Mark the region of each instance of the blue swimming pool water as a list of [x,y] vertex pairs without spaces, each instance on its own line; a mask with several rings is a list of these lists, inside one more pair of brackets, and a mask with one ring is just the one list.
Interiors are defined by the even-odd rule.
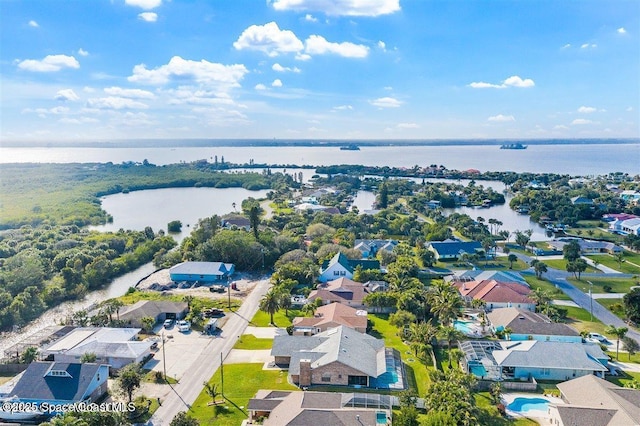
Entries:
[[471,366],[470,367],[470,373],[478,377],[483,377],[487,376],[487,371],[484,366],[480,365],[473,365]]
[[376,423],[379,424],[386,425],[387,423],[387,417],[385,412],[377,412],[376,415]]
[[506,407],[512,411],[522,413],[526,413],[531,410],[546,411],[548,410],[549,401],[543,398],[533,397],[517,397]]
[[455,320],[454,323],[454,328],[466,334],[473,334],[473,330],[469,327],[473,324],[473,322],[460,320]]

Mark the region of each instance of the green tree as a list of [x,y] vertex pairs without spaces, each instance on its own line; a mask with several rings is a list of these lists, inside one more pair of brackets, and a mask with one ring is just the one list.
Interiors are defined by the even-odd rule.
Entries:
[[629,292],[623,296],[623,303],[626,317],[631,321],[635,323],[640,323],[640,288],[636,287]]
[[535,274],[538,279],[542,279],[542,275],[548,271],[548,268],[546,264],[542,262],[538,261],[536,262],[535,262],[533,266]]
[[271,288],[263,297],[260,302],[259,306],[260,310],[270,315],[270,324],[274,325],[273,315],[280,309],[280,294],[276,288]]
[[147,332],[149,332],[153,331],[153,328],[156,322],[155,318],[154,318],[150,316],[145,316],[140,319],[141,324],[143,329]]
[[382,209],[386,209],[388,207],[389,197],[389,190],[387,185],[385,181],[380,187],[379,196],[378,206]]
[[389,317],[389,323],[394,326],[399,328],[403,328],[408,326],[416,321],[416,316],[412,313],[404,310],[400,310],[391,314]]
[[454,417],[450,414],[446,412],[438,411],[429,411],[422,419],[420,426],[457,426],[457,423]]
[[172,420],[170,423],[170,426],[198,426],[200,425],[199,421],[191,416],[185,412],[179,412]]
[[34,347],[27,347],[22,353],[20,356],[20,362],[24,364],[29,364],[36,360],[38,355],[38,348]]
[[260,207],[256,205],[255,205],[253,206],[252,206],[249,212],[249,218],[254,237],[257,241],[259,236],[260,213]]
[[619,360],[619,348],[620,340],[623,339],[628,331],[628,327],[615,327],[614,325],[610,325],[606,330],[606,333],[616,336],[617,340],[616,341],[616,360]]
[[437,370],[430,372],[431,381],[424,399],[430,413],[435,412],[440,412],[445,413],[453,417],[457,425],[464,426],[469,426],[477,424],[475,400],[471,390],[475,384],[475,379],[470,375],[464,373],[457,369],[450,369],[446,374]]
[[446,282],[440,281],[432,285],[429,289],[427,294],[427,298],[431,307],[432,314],[436,316],[442,325],[448,325],[456,316],[463,306],[462,298],[457,290]]
[[522,249],[526,249],[526,247],[530,240],[532,234],[532,230],[521,231],[517,230],[515,233],[515,241]]
[[218,389],[217,384],[210,383],[205,381],[203,384],[205,392],[211,399],[211,403],[214,407],[214,417],[217,417],[218,413],[218,404],[217,397],[222,394]]
[[623,342],[624,348],[628,353],[629,357],[629,361],[631,360],[631,356],[640,351],[640,344],[634,339],[628,336],[621,337]]
[[620,251],[622,252],[616,253],[614,256],[614,258],[617,262],[620,269],[622,264],[625,261],[624,256],[625,258],[624,252]]
[[420,424],[418,420],[418,412],[415,405],[416,403],[417,397],[414,391],[411,390],[407,391],[403,391],[400,395],[400,411],[394,416],[393,423],[394,425],[407,426],[419,426]]
[[581,254],[580,244],[575,240],[571,240],[568,244],[564,245],[563,250],[563,256],[568,262],[572,262],[580,258]]
[[168,232],[171,233],[180,233],[182,229],[182,222],[179,220],[173,220],[168,223],[167,228]]
[[97,359],[97,357],[95,353],[91,352],[87,352],[83,354],[80,359],[80,363],[95,363]]
[[464,334],[455,328],[451,326],[445,326],[440,328],[439,334],[442,338],[446,340],[448,345],[448,354],[449,368],[452,369],[452,344],[464,338]]
[[140,372],[138,364],[129,364],[121,369],[118,376],[116,380],[118,386],[121,392],[127,396],[128,402],[132,401],[133,394],[135,390],[139,388],[142,380],[142,376]]
[[509,269],[513,269],[513,263],[518,261],[518,257],[515,254],[511,253],[507,255],[509,256],[508,257],[509,265],[510,263]]

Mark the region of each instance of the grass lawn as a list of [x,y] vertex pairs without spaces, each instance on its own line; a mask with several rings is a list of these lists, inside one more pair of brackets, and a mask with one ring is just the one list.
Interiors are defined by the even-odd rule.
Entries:
[[0,375],[0,385],[1,385],[11,380],[16,375]]
[[[541,259],[541,261],[547,265],[549,267],[564,271],[566,271],[567,260],[563,259]],[[583,272],[589,273],[602,272],[590,266],[587,266],[587,269]]]
[[605,331],[608,326],[604,324],[596,318],[590,319],[590,312],[582,308],[567,306],[560,306],[567,310],[567,317],[566,323],[580,332],[584,330],[591,332],[595,332],[606,335]]
[[613,256],[605,254],[601,255],[596,255],[588,256],[588,258],[594,261],[598,261],[600,264],[621,272],[631,274],[640,274],[640,266],[635,266],[640,264],[640,255],[633,253],[629,252],[625,252],[625,261],[619,264]]
[[620,318],[624,320],[626,317],[622,303],[622,299],[596,299],[598,303],[605,307],[611,312]]
[[[636,353],[630,356],[628,352],[621,352],[624,348],[623,342],[621,340],[620,345],[620,350],[621,348],[619,359],[620,362],[631,363],[636,363],[636,364],[640,363],[640,353]],[[615,346],[614,346],[614,350],[605,352],[614,360],[616,359]],[[616,339],[609,339],[615,345]]]
[[175,384],[179,382],[175,378],[168,376],[166,378],[166,382],[162,375],[156,376],[157,372],[152,370],[141,370],[144,374],[143,378],[143,382],[161,384],[169,383],[170,384]]
[[[384,314],[369,314],[368,317],[372,325],[371,335],[377,338],[384,339],[386,347],[391,347],[399,351],[406,366],[407,379],[410,387],[416,390],[421,397],[425,395],[427,386],[430,381],[428,374],[428,368],[423,362],[413,355],[410,349],[397,334],[398,329],[388,323],[388,315]],[[431,359],[429,356],[427,362]]]
[[542,290],[546,291],[551,295],[553,299],[562,300],[570,300],[570,297],[563,292],[548,281],[544,279],[539,279],[534,276],[536,275],[523,275],[523,277],[530,286],[533,291],[537,288],[541,288]]
[[587,279],[583,276],[580,280],[573,278],[568,278],[568,281],[578,288],[583,290],[588,293],[589,289],[589,280],[593,285],[593,293],[606,293],[604,290],[604,286],[610,286],[611,288],[610,293],[625,293],[629,292],[631,286],[635,285],[634,279],[628,278],[619,278],[597,277],[591,277]]
[[[192,406],[189,414],[198,420],[202,425],[211,424],[218,426],[236,426],[241,424],[248,416],[247,406],[250,398],[254,397],[255,393],[260,389],[287,390],[300,390],[287,382],[287,371],[262,371],[263,364],[233,364],[224,366],[225,395],[226,401],[218,410],[218,415],[214,419],[214,407],[207,404],[212,401],[203,389]],[[219,386],[217,390],[221,390],[221,383],[220,368],[208,382]],[[217,398],[222,400],[222,395]]]
[[[304,316],[301,310],[294,309],[290,309],[286,312],[286,316],[284,310],[280,310],[273,315],[275,326],[285,328],[291,325],[293,318],[300,316]],[[258,311],[253,318],[250,323],[250,325],[260,327],[270,327],[270,315],[262,311],[258,310]]]
[[486,270],[507,270],[518,271],[527,269],[530,267],[526,263],[520,260],[513,262],[513,267],[514,268],[510,269],[510,263],[507,259],[507,257],[500,256],[486,262],[483,260],[476,262],[475,265],[481,269]]
[[619,376],[606,376],[606,380],[611,382],[617,385],[624,387],[624,385],[631,382],[635,379],[635,380],[640,381],[640,373],[634,372],[623,372],[623,374]]
[[[138,291],[137,291],[126,294],[117,298],[126,305],[130,305],[142,300],[166,300],[179,302],[184,301],[184,297],[180,295],[163,295],[162,293],[154,291]],[[203,309],[210,308],[228,309],[228,299],[213,299],[196,297],[191,303],[194,306],[198,306]],[[242,302],[240,299],[231,298],[231,307],[234,311],[239,308]]]
[[497,409],[493,404],[490,397],[489,392],[476,392],[474,395],[475,401],[479,412],[478,417],[478,424],[481,425],[494,426],[492,425],[501,426],[506,426],[510,425],[519,426],[534,426],[539,424],[532,420],[524,418],[512,419],[508,419],[501,416]]
[[236,343],[233,348],[236,349],[258,350],[265,349],[271,349],[273,345],[273,339],[265,338],[258,338],[250,334],[245,334],[240,337]]

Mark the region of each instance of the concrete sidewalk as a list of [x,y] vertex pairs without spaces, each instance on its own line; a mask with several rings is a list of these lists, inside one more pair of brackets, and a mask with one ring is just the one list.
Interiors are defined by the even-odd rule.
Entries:
[[286,328],[268,327],[261,327],[247,326],[244,334],[249,334],[253,335],[258,338],[269,338],[273,339],[276,335],[286,335],[287,333]]

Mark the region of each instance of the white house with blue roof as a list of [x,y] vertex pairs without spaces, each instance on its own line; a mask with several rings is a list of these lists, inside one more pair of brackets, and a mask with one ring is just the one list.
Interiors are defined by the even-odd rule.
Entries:
[[445,241],[434,241],[427,243],[427,248],[435,254],[436,260],[455,260],[459,258],[465,253],[470,255],[482,252],[485,253],[481,243],[477,241],[461,241],[447,240]]
[[170,277],[172,281],[177,282],[185,281],[188,282],[200,282],[205,284],[217,282],[226,282],[229,276],[233,274],[235,270],[235,265],[231,263],[215,262],[194,262],[183,262],[170,268]]

